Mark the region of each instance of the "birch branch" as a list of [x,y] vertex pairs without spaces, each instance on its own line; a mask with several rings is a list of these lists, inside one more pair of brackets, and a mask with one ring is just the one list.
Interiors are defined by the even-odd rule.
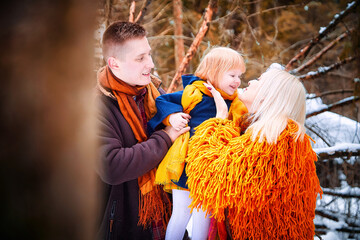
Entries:
[[314,38],[303,48],[300,51],[296,56],[292,58],[286,66],[286,70],[290,70],[293,64],[298,60],[306,57],[312,47],[319,42],[322,38],[335,29],[335,26],[345,18],[350,12],[354,11],[359,4],[360,0],[356,0],[348,4],[346,9],[338,14],[335,14],[334,17],[326,27],[321,27],[319,31],[319,34]]
[[182,74],[184,73],[189,63],[196,51],[207,31],[209,27],[209,23],[211,20],[213,14],[216,10],[217,6],[217,0],[210,0],[208,6],[204,15],[204,19],[198,33],[195,38],[187,52],[180,65],[167,91],[167,93],[175,92],[180,83]]

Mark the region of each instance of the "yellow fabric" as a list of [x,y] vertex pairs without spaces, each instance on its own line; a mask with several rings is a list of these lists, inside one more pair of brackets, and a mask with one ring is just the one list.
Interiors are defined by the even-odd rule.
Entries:
[[[158,184],[163,185],[165,191],[170,192],[174,189],[183,189],[172,182],[178,182],[181,175],[184,169],[185,161],[186,156],[187,156],[190,133],[187,132],[176,139],[172,146],[162,161],[159,165],[156,172],[155,183]],[[204,81],[195,81],[190,85],[186,86],[183,92],[181,102],[183,109],[183,113],[189,113],[198,103],[202,101],[203,94],[210,96],[212,96],[211,92],[203,85]],[[228,114],[236,118],[240,117],[240,115],[247,112],[245,105],[238,99],[237,95],[237,91],[231,96],[225,93],[219,89],[217,89],[221,94],[223,98],[229,100],[233,100],[230,109],[232,111],[237,111],[237,113]]]
[[316,172],[315,163],[317,157],[310,144],[311,137],[305,135],[303,139],[295,140],[295,134],[298,129],[298,125],[290,119],[287,126],[278,138],[276,144],[271,144],[266,141],[260,142],[251,140],[251,129],[244,134],[240,136],[238,126],[232,121],[213,118],[202,123],[197,129],[189,144],[189,151],[186,159],[187,167],[188,184],[192,201],[190,208],[200,208],[212,214],[215,219],[220,222],[225,219],[224,210],[228,210],[226,217],[229,222],[231,233],[233,239],[313,239],[314,233],[314,220],[317,194],[322,193]]

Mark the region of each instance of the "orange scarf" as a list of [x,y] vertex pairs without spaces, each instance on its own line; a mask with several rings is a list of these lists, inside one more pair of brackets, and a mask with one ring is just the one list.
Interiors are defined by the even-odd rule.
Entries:
[[[139,95],[142,90],[146,87],[147,89],[144,100],[144,107],[147,120],[153,117],[156,113],[156,109],[155,100],[160,94],[154,85],[151,83],[145,86],[139,86],[137,87],[131,86],[114,76],[108,67],[99,70],[98,75],[98,80],[101,87],[111,91],[111,92],[116,98],[121,112],[126,120],[129,124],[138,142],[142,142],[147,140],[147,135],[141,120],[142,118],[139,110],[133,97]],[[139,223],[145,227],[149,226],[152,221],[158,222],[162,218],[165,227],[170,216],[171,210],[171,203],[167,196],[160,187],[154,184],[156,168],[155,168],[138,178],[139,187],[141,192],[139,204],[139,214],[140,216]]]

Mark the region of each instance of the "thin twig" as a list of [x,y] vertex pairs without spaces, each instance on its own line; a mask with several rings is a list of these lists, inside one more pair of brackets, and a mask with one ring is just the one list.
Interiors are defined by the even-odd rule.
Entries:
[[253,13],[249,15],[246,16],[249,18],[250,18],[264,13],[276,10],[292,7],[296,7],[306,5],[305,3],[299,3],[301,4],[287,5],[279,6],[271,8],[264,10],[262,10],[258,12]]

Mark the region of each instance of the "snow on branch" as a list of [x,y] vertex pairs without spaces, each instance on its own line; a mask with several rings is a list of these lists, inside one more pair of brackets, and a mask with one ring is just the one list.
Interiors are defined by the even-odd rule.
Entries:
[[347,63],[351,62],[356,59],[360,57],[359,56],[355,56],[353,57],[349,57],[339,62],[338,62],[326,67],[319,67],[317,71],[314,72],[314,71],[309,72],[306,74],[299,76],[299,79],[303,81],[313,79],[325,74],[328,72],[338,68],[343,65]]
[[317,98],[321,97],[319,98],[329,95],[337,94],[354,93],[354,89],[341,89],[339,90],[327,91],[319,93],[320,94],[312,94],[307,96],[306,99],[313,99]]
[[167,92],[168,93],[174,92],[180,84],[182,75],[185,71],[189,63],[196,51],[207,31],[213,14],[216,11],[217,7],[217,0],[210,0],[205,13],[204,15],[204,19],[198,33],[197,34],[195,38],[187,52],[180,65],[173,79],[172,80]]
[[343,198],[356,198],[360,199],[360,188],[349,188],[344,191],[342,188],[342,190],[338,190],[327,188],[323,188],[323,194],[325,194],[333,196],[337,196]]
[[341,157],[360,156],[360,144],[344,143],[341,144],[338,144],[334,146],[330,147],[320,148],[314,148],[314,150],[318,156],[319,158],[326,159]]
[[338,14],[335,14],[334,17],[329,23],[326,27],[321,27],[319,31],[319,34],[314,38],[303,48],[300,51],[296,56],[292,58],[286,66],[286,70],[290,70],[293,64],[298,60],[302,58],[305,58],[313,46],[319,42],[326,35],[334,30],[336,25],[344,19],[350,12],[354,11],[359,4],[360,0],[356,0],[348,4],[346,9]]
[[306,118],[313,117],[311,116],[317,115],[326,111],[329,111],[335,108],[349,104],[360,99],[358,96],[351,96],[336,102],[332,104],[326,105],[321,105],[321,107],[315,110],[311,111],[306,114]]
[[[352,232],[353,230],[358,231],[360,232],[360,226],[357,224],[356,223],[358,222],[356,218],[347,216],[344,214],[336,213],[326,209],[317,207],[315,211],[315,214],[319,216],[327,218],[337,222],[343,222],[343,224],[340,224],[339,228],[336,228],[337,231],[341,231],[340,229],[345,227],[347,230],[343,229],[343,231],[348,231]],[[346,228],[345,224],[347,225],[351,225]]]
[[303,64],[301,66],[294,70],[290,71],[290,73],[295,74],[307,68],[317,61],[319,58],[336,45],[336,43],[337,43],[346,37],[355,30],[353,29],[351,29],[351,30],[342,34],[335,39],[331,42],[319,52],[312,58],[310,60]]

